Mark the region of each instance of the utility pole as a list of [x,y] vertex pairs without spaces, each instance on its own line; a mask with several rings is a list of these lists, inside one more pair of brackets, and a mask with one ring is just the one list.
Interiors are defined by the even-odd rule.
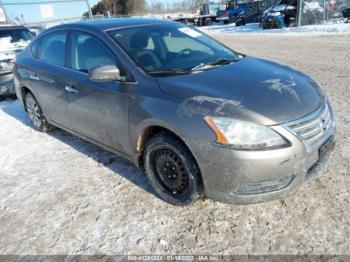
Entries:
[[91,7],[89,1],[90,0],[85,0],[88,7],[88,12],[91,20],[95,19],[93,17],[93,15],[91,9]]
[[296,16],[297,21],[297,25],[298,27],[301,26],[302,12],[303,14],[302,10],[303,12],[303,0],[297,0],[297,18]]

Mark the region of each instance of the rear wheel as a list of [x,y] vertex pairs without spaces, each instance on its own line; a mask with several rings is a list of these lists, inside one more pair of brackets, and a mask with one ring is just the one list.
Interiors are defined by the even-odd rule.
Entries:
[[43,113],[39,104],[35,98],[32,94],[33,93],[28,92],[25,97],[25,104],[27,112],[32,122],[35,129],[42,132],[46,132],[52,130],[53,126],[48,123]]
[[202,191],[202,182],[198,166],[192,155],[184,144],[167,132],[162,132],[150,139],[145,146],[144,159],[146,173],[152,186],[162,199],[174,205],[184,206],[194,202],[201,197]]
[[211,18],[206,18],[205,21],[205,26],[209,26],[212,25],[212,21]]
[[238,27],[239,26],[245,25],[245,21],[244,18],[239,18],[236,20],[236,24],[234,24]]

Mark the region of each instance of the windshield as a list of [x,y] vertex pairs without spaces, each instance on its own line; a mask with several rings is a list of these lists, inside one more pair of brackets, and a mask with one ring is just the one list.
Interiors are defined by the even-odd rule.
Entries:
[[24,42],[30,41],[33,39],[33,35],[29,30],[25,29],[1,29],[0,32],[0,38],[9,38],[11,43],[16,43],[22,41],[26,41]]
[[217,42],[211,38],[191,28],[178,24],[161,24],[132,27],[114,30],[109,32],[112,37],[129,55],[143,70],[149,73],[151,72],[183,70],[189,70],[203,64],[224,59],[229,60],[238,60],[237,55],[232,51]]
[[209,13],[214,14],[216,14],[219,10],[220,9],[219,5],[209,5]]

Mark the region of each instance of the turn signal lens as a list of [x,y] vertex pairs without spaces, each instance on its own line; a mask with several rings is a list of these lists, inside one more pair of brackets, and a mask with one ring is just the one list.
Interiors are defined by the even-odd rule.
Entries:
[[206,122],[211,128],[213,130],[217,137],[216,141],[219,143],[227,145],[228,143],[228,142],[225,136],[222,132],[216,125],[212,119],[208,116],[204,118]]

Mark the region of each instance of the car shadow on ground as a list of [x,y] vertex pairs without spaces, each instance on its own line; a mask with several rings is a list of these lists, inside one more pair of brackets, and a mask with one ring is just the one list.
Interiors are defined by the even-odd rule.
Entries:
[[[112,171],[117,175],[119,175],[151,194],[158,198],[158,196],[149,183],[145,174],[141,171],[132,163],[119,156],[118,156],[73,135],[56,127],[56,129],[46,134],[68,145],[79,152],[96,161],[99,166],[106,167]],[[20,104],[16,101],[6,99],[8,100],[0,102],[0,110],[1,110],[10,116],[16,119],[25,125],[34,129],[28,116]]]

